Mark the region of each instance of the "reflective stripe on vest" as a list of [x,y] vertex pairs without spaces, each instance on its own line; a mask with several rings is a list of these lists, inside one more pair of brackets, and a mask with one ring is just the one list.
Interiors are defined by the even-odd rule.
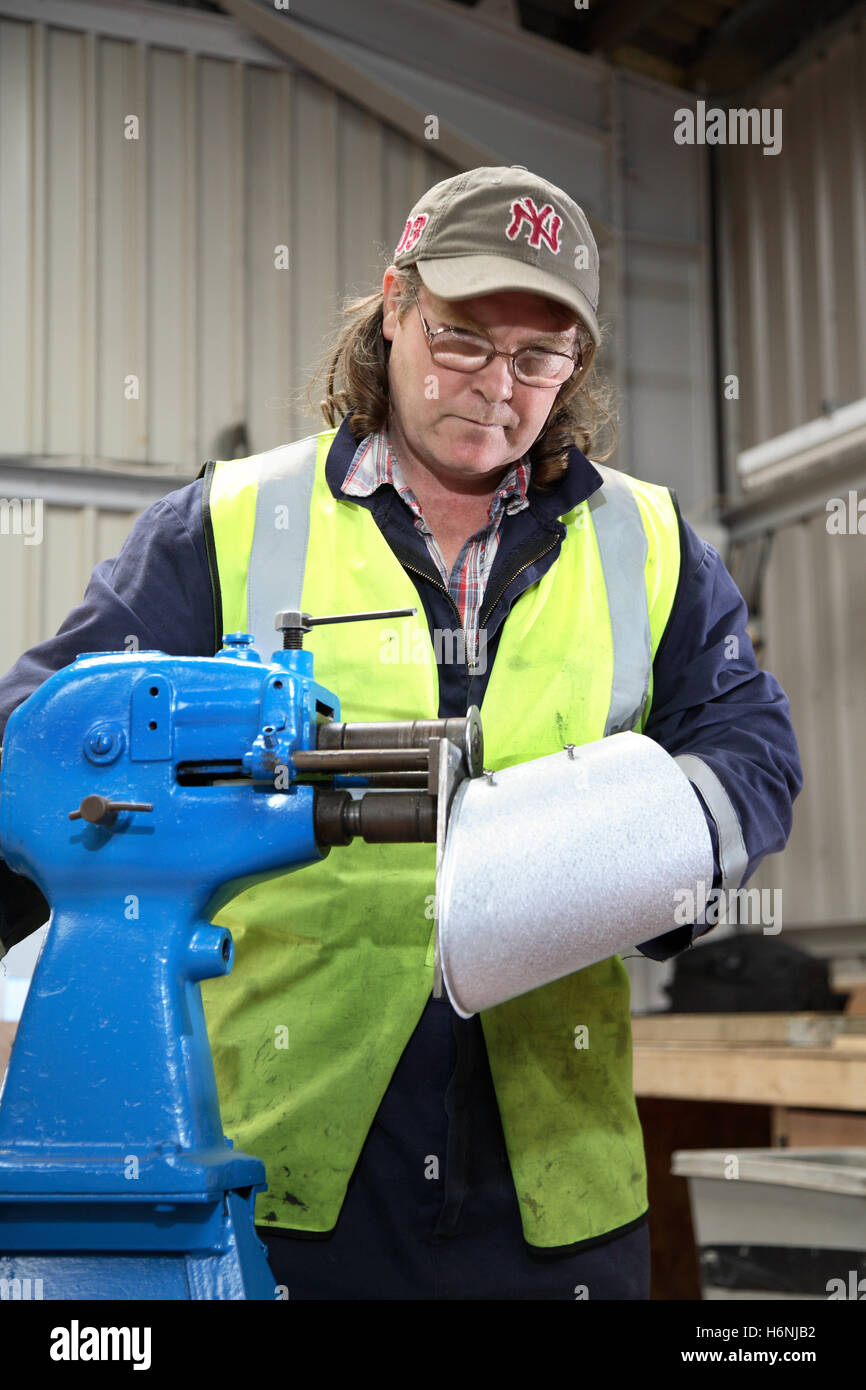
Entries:
[[[226,1132],[266,1162],[270,1187],[256,1202],[257,1222],[312,1232],[333,1229],[372,1119],[431,992],[435,846],[367,845],[356,840],[317,864],[248,889],[214,918],[235,934],[236,958],[231,976],[202,985]],[[335,431],[263,455],[215,464],[206,476],[225,631],[251,631],[263,657],[275,648],[274,613],[294,606],[315,614],[416,606],[420,617],[314,628],[304,643],[314,653],[316,678],[339,697],[343,720],[436,718],[439,705],[437,661],[418,591],[365,506],[330,494],[324,465]],[[679,532],[669,491],[601,468],[605,487],[561,518],[567,531],[556,563],[515,601],[504,623],[482,706],[486,767],[502,768],[645,723],[652,695],[651,662],[671,611],[679,572]],[[525,1237],[539,1247],[566,1245],[611,1232],[640,1218],[647,1208],[643,1140],[633,1091],[628,976],[616,956],[480,1015]]]

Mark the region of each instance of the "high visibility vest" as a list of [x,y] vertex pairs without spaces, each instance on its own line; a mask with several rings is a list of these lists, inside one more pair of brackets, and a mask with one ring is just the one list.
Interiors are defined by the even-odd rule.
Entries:
[[[213,921],[232,930],[236,950],[232,975],[202,984],[224,1126],[239,1147],[264,1159],[270,1186],[256,1201],[256,1223],[306,1232],[333,1230],[358,1158],[386,1088],[432,992],[435,845],[370,845],[357,838],[318,863],[251,887],[222,908]],[[293,608],[320,615],[416,606],[416,617],[318,626],[304,637],[318,681],[339,697],[343,721],[433,719],[439,714],[438,667],[419,592],[364,505],[332,496],[324,465],[335,431],[243,459],[207,463],[204,477],[215,605],[223,633],[251,631],[263,660],[277,647],[274,613]],[[680,563],[678,521],[670,491],[598,465],[605,486],[559,519],[567,530],[557,560],[512,606],[504,624],[481,709],[486,768],[501,769],[628,729],[643,732],[652,697],[652,662],[674,602]],[[617,955],[480,1014],[525,1240],[536,1247],[555,1247],[595,1238],[637,1221],[647,1212],[645,1155],[633,1087],[628,975]]]

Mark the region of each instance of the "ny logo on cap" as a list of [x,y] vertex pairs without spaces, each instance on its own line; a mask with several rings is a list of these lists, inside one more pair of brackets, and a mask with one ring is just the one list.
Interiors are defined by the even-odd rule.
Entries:
[[428,215],[420,214],[414,220],[410,217],[406,222],[404,230],[394,252],[395,257],[402,252],[410,251],[415,247],[428,220]]
[[[524,222],[528,222],[531,228],[528,238],[528,244],[534,248],[540,246],[542,237],[552,253],[558,254],[560,249],[559,232],[562,225],[562,218],[554,212],[552,205],[547,204],[539,211],[531,198],[527,196],[513,202],[511,206],[512,220],[506,231],[506,236],[512,240],[516,238]],[[549,217],[549,226],[544,226]]]

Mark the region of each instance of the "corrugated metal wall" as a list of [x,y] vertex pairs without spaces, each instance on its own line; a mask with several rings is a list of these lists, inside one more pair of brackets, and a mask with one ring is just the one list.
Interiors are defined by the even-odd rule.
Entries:
[[732,454],[820,416],[826,403],[834,408],[866,396],[866,25],[841,35],[805,65],[745,104],[782,110],[782,151],[765,157],[760,146],[744,145],[719,149],[723,218],[728,245],[729,281],[735,337],[726,347],[740,383],[740,401],[725,402]]
[[[0,18],[0,167],[4,210],[0,231],[0,298],[7,327],[0,335],[0,451],[7,455],[76,455],[142,461],[194,475],[225,428],[245,420],[252,452],[272,447],[316,423],[287,401],[312,364],[341,296],[354,285],[366,290],[382,278],[378,253],[395,245],[408,209],[426,187],[456,170],[448,163],[300,70],[287,68],[262,47],[260,61],[222,59],[125,40]],[[289,269],[275,268],[276,247],[288,246]]]
[[[0,12],[0,494],[14,493],[8,469],[54,457],[160,470],[169,488],[194,475],[206,457],[230,452],[225,432],[243,422],[248,436],[235,452],[264,450],[320,424],[297,400],[345,292],[373,288],[411,205],[426,187],[456,170],[425,137],[422,117],[414,139],[252,38],[231,20],[196,13],[127,9],[43,0],[38,15],[53,22],[27,22],[28,5],[9,0]],[[433,109],[472,140],[499,139],[493,158],[521,160],[569,186],[596,218],[602,261],[602,313],[616,331],[606,365],[622,388],[624,417],[618,466],[676,486],[686,509],[712,492],[708,383],[709,308],[705,179],[698,154],[671,141],[674,93],[516,34],[487,33],[460,17],[465,52],[433,9],[427,36],[443,50],[416,56],[421,64],[451,54],[450,83],[428,75]],[[122,538],[122,527],[101,525],[101,503],[83,528],[55,505],[46,513],[53,557],[7,542],[2,563],[23,602],[0,632],[0,657],[7,666],[22,648],[50,634],[81,591],[91,565]],[[372,50],[349,40],[370,37],[356,10],[330,1],[318,7],[294,6],[288,23],[308,8],[320,44],[342,26],[340,53],[322,48],[329,63],[357,60],[359,96],[374,76],[361,75]],[[401,39],[395,20],[418,21],[398,7],[376,72],[424,103],[421,75],[395,60]],[[537,79],[538,111],[529,124],[507,67],[517,61]],[[497,50],[483,96],[472,88],[479,51]],[[44,574],[54,565],[70,579],[55,603]],[[288,246],[289,269],[275,268],[275,247]]]
[[[11,525],[0,534],[0,592],[5,596],[0,634],[0,670],[7,671],[21,653],[57,630],[73,605],[79,601],[97,561],[117,554],[138,512],[93,506],[56,505],[35,497],[38,510],[25,510],[22,514],[30,536],[12,530]],[[42,536],[40,543],[31,543],[31,538]],[[8,488],[3,501],[11,501]],[[12,513],[4,508],[4,516]]]
[[[783,152],[767,157],[755,146],[729,147],[720,153],[729,307],[723,369],[739,375],[740,401],[726,401],[729,492],[736,496],[735,453],[819,417],[826,402],[832,409],[866,396],[866,33],[862,25],[827,41],[820,51],[747,104],[783,109]],[[785,923],[866,923],[866,884],[862,872],[866,801],[866,536],[828,534],[826,500],[839,492],[816,479],[817,502],[810,518],[777,529],[771,512],[786,490],[781,484],[767,500],[767,531],[775,531],[765,580],[763,600],[764,664],[778,676],[789,696],[804,765],[805,787],[795,806],[794,830],[784,852],[767,860],[754,877],[753,887],[781,887]]]
[[[176,33],[193,46],[183,50],[0,17],[0,493],[6,502],[31,494],[42,515],[42,543],[34,544],[18,533],[9,507],[0,537],[0,592],[17,595],[0,620],[0,666],[5,671],[23,650],[55,632],[100,559],[116,554],[142,506],[195,475],[206,457],[226,454],[224,431],[243,421],[251,453],[319,428],[322,418],[298,400],[344,294],[374,288],[410,206],[428,185],[455,172],[454,166],[238,32],[232,22],[169,16],[163,39]],[[104,484],[92,506],[71,462],[105,460]],[[121,475],[140,495],[132,508],[110,490]],[[141,465],[160,475],[161,487],[141,487]],[[275,268],[276,246],[288,247],[288,269]],[[196,40],[226,57],[195,52]],[[126,139],[133,116],[138,138]]]
[[794,826],[786,850],[766,860],[753,878],[753,886],[781,888],[784,919],[788,924],[863,922],[861,947],[866,954],[866,890],[863,873],[864,837],[866,830],[866,535],[828,535],[823,513],[799,525],[783,528],[774,537],[764,595],[766,643],[764,663],[778,677],[789,697],[804,770],[805,786],[795,805]]
[[[388,1],[386,25],[344,0],[298,0],[278,21],[292,39],[286,61],[227,19],[181,10],[98,7],[81,0],[40,0],[41,25],[0,17],[0,162],[4,191],[0,236],[0,299],[20,329],[0,334],[0,453],[26,456],[62,453],[144,461],[190,474],[216,450],[221,432],[244,419],[251,450],[269,448],[317,423],[285,402],[307,376],[342,292],[371,285],[398,237],[410,205],[429,184],[454,172],[457,149],[473,162],[522,162],[568,188],[592,217],[602,256],[602,314],[614,331],[604,366],[621,388],[623,420],[616,466],[676,487],[686,512],[706,511],[715,483],[709,384],[711,328],[705,164],[702,152],[672,141],[678,93],[527,36],[412,0]],[[365,109],[373,84],[405,112],[414,103],[410,134]],[[424,112],[430,110],[459,135],[449,143],[424,139]],[[318,76],[290,59],[315,47]],[[289,270],[274,268],[275,246],[289,246]],[[28,14],[26,0],[4,0],[0,11]],[[126,139],[128,116],[139,117],[138,139]]]

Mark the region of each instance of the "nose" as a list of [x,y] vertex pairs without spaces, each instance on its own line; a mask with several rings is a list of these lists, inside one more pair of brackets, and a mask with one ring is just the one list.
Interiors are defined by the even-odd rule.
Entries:
[[497,355],[473,376],[473,384],[483,397],[490,404],[510,399],[513,393],[514,380],[513,367],[510,358],[504,355]]

